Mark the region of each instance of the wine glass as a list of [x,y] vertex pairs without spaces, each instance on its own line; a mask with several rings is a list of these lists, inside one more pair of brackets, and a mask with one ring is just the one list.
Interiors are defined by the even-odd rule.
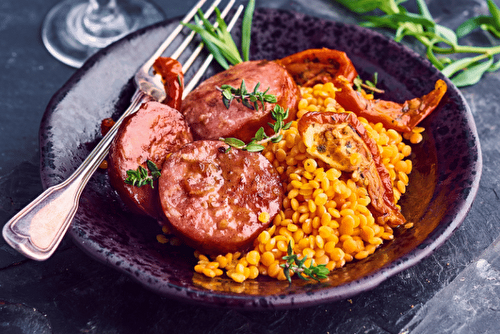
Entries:
[[64,0],[50,10],[43,23],[42,30],[42,39],[45,46],[52,55],[67,65],[78,68],[91,56],[100,49],[119,39],[129,33],[138,29],[163,20],[164,16],[162,12],[152,4],[144,0]]

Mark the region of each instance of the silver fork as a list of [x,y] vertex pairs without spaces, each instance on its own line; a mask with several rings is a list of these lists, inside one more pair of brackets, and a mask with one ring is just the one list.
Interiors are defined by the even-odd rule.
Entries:
[[[161,78],[152,72],[152,66],[155,60],[162,55],[184,27],[182,23],[188,23],[207,0],[200,0],[182,20],[176,28],[137,72],[134,78],[136,89],[128,108],[74,173],[66,180],[60,184],[49,188],[7,222],[3,229],[3,236],[7,243],[22,254],[29,258],[40,261],[48,259],[55,251],[69,227],[77,211],[80,196],[88,181],[98,167],[107,155],[109,147],[114,138],[123,119],[136,111],[143,102],[153,99],[161,103],[166,96]],[[213,58],[210,54],[184,90],[184,96],[195,86],[211,62]],[[177,59],[193,39],[195,32],[191,32],[170,57]],[[204,45],[200,43],[183,65],[183,73],[187,71],[201,51]],[[244,8],[241,4],[228,25],[230,31]],[[204,16],[209,17],[221,0],[215,0],[207,10]],[[235,0],[230,0],[222,12],[221,17],[225,17],[234,4]]]

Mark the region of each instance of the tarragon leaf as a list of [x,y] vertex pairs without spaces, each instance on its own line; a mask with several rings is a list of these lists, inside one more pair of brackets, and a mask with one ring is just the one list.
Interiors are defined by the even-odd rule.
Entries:
[[494,20],[492,17],[488,16],[478,16],[473,18],[472,18],[464,22],[456,29],[456,33],[459,38],[464,36],[468,34],[473,31],[473,30],[482,26],[483,25],[492,25],[494,24]]
[[494,20],[494,26],[498,29],[500,29],[500,8],[491,0],[487,0],[487,2],[488,8]]
[[458,87],[463,87],[476,84],[481,78],[486,71],[492,66],[493,62],[493,58],[491,56],[488,60],[472,65],[455,76],[450,80]]

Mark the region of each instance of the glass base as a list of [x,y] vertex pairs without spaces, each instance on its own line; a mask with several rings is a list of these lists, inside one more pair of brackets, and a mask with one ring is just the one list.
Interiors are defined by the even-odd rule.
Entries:
[[78,68],[91,56],[100,49],[136,30],[160,21],[164,19],[163,13],[150,3],[142,0],[117,0],[118,5],[116,9],[111,8],[107,11],[103,8],[97,16],[89,12],[89,0],[66,0],[53,7],[44,20],[42,28],[42,40],[49,52],[56,58],[67,65]]

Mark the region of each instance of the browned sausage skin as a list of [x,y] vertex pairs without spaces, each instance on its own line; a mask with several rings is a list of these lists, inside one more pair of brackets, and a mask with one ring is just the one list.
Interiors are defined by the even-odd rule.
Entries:
[[235,137],[247,142],[251,140],[260,126],[270,130],[266,123],[272,122],[270,112],[274,107],[275,103],[266,103],[264,109],[259,106],[259,110],[253,110],[236,101],[232,102],[229,109],[223,104],[221,93],[216,87],[226,84],[239,89],[243,79],[248,90],[252,92],[256,85],[260,82],[259,92],[269,88],[268,94],[274,94],[277,98],[277,103],[285,109],[290,108],[288,121],[295,118],[300,92],[295,82],[285,68],[275,62],[262,60],[258,61],[250,61],[238,64],[223,72],[217,74],[200,84],[195,90],[188,94],[182,104],[181,111],[192,130],[195,139],[218,139],[222,137]]
[[[178,151],[171,154],[165,161],[159,181],[159,190],[161,206],[175,233],[194,249],[211,254],[221,254],[242,250],[252,243],[253,239],[268,226],[280,209],[283,198],[283,188],[278,174],[272,165],[263,155],[235,149],[227,150],[228,146],[219,141],[203,140],[187,144]],[[258,219],[263,212],[269,214],[268,219]]]
[[110,147],[108,172],[111,184],[128,207],[133,211],[137,213],[158,217],[160,212],[157,191],[147,184],[140,187],[130,185],[125,183],[127,176],[127,170],[135,170],[140,166],[146,167],[146,160],[152,160],[160,170],[167,155],[187,143],[192,141],[192,135],[182,115],[176,110],[158,102],[147,102],[134,114],[129,116],[123,121],[113,142]]

